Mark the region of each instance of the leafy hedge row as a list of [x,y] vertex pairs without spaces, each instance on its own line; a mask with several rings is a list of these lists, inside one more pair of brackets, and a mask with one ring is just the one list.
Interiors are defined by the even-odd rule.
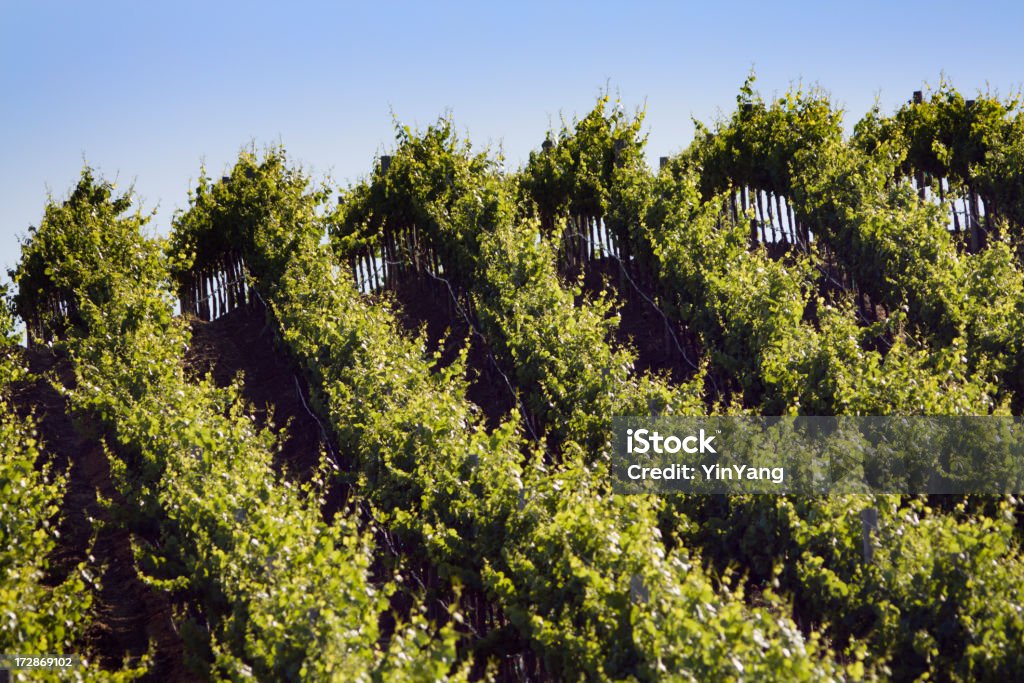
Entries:
[[[1008,408],[994,405],[994,382],[974,374],[963,355],[968,339],[958,338],[944,348],[930,349],[908,334],[904,315],[871,329],[860,326],[846,302],[829,304],[815,295],[814,253],[773,260],[761,249],[750,249],[745,228],[721,213],[722,198],[702,195],[701,186],[744,182],[789,192],[802,180],[793,169],[806,141],[839,140],[835,114],[822,99],[806,101],[790,97],[770,110],[744,109],[733,118],[743,122],[702,142],[716,150],[731,149],[736,163],[702,166],[685,155],[654,179],[644,170],[606,176],[601,196],[620,197],[618,212],[641,217],[633,223],[630,241],[635,255],[648,255],[640,264],[677,317],[699,333],[711,361],[711,369],[741,389],[745,404],[764,414],[983,414]],[[1021,560],[1007,503],[983,514],[929,515],[918,525],[919,500],[900,508],[893,499],[858,497],[824,500],[747,496],[717,498],[676,496],[668,501],[663,529],[675,542],[697,546],[718,566],[736,566],[748,574],[755,589],[771,584],[793,598],[802,623],[825,624],[839,651],[855,654],[865,647],[878,667],[900,677],[950,670],[962,678],[998,676],[1015,670],[1021,583],[1015,570]],[[871,565],[862,562],[860,510],[871,505],[882,506],[877,552]],[[946,548],[951,541],[969,549],[958,560],[971,566],[962,573],[943,571],[926,577],[930,565],[943,566],[952,559]],[[592,124],[562,138],[564,144],[597,149],[608,136],[587,136]],[[1009,597],[997,604],[979,598],[976,580]],[[772,177],[763,149],[770,148],[786,172]],[[884,352],[872,348],[882,331],[893,341]],[[945,595],[970,591],[972,597],[952,604]],[[981,642],[993,642],[991,657],[980,655]],[[895,551],[903,537],[911,539],[909,552]],[[799,118],[799,125],[781,125],[789,117]],[[986,545],[982,540],[994,532],[999,538]],[[986,508],[985,501],[975,501],[969,509]]]
[[[552,463],[524,438],[517,414],[489,433],[473,405],[466,401],[462,366],[435,372],[419,341],[405,337],[387,306],[364,299],[316,238],[317,226],[285,224],[267,197],[267,214],[246,245],[277,244],[276,233],[310,235],[279,281],[254,272],[256,284],[269,303],[284,342],[302,365],[342,448],[356,462],[358,486],[406,550],[429,561],[441,577],[470,591],[484,591],[504,615],[485,625],[494,630],[475,645],[478,658],[513,655],[517,641],[524,641],[539,654],[547,674],[562,678],[654,678],[669,672],[686,679],[728,672],[817,679],[835,672],[835,665],[822,655],[815,637],[807,640],[777,608],[749,608],[736,593],[716,585],[684,550],[668,553],[658,540],[656,500],[610,496],[605,466],[588,465],[578,445]],[[245,174],[233,173],[222,191],[226,203],[207,216],[231,216],[250,193]],[[494,273],[508,268],[489,251],[501,252],[502,231],[481,238],[481,264],[495,257]],[[274,177],[279,161],[273,153],[256,171]],[[546,250],[511,257],[512,263],[550,257]],[[572,294],[560,293],[560,315],[571,315]],[[579,333],[605,334],[599,316]],[[541,381],[552,387],[558,374],[541,367]],[[521,236],[509,232],[506,246],[523,247]],[[545,305],[523,306],[541,316]],[[536,324],[525,316],[517,322],[524,328]],[[196,228],[189,217],[179,225]],[[211,220],[203,229],[219,229]],[[540,330],[556,329],[545,321]]]
[[638,377],[634,371],[635,352],[609,344],[618,321],[610,301],[601,297],[577,306],[574,300],[581,292],[565,287],[558,276],[553,247],[546,241],[537,241],[536,224],[500,226],[483,239],[482,256],[473,295],[483,330],[492,343],[497,358],[509,369],[529,411],[548,438],[551,449],[564,450],[571,441],[587,461],[607,458],[612,416],[640,414],[698,414],[703,412],[701,376],[689,385],[670,387],[664,380],[649,376]]
[[[387,644],[379,641],[378,615],[387,608],[388,587],[370,582],[371,545],[368,536],[344,516],[327,525],[321,517],[319,487],[301,488],[279,477],[271,465],[277,444],[274,434],[256,429],[235,388],[218,389],[210,379],[189,383],[181,360],[190,340],[186,321],[173,317],[168,274],[160,242],[144,238],[139,230],[145,220],[139,215],[122,215],[129,202],[111,199],[111,188],[86,174],[71,199],[63,205],[50,204],[36,235],[78,246],[47,262],[47,276],[64,285],[74,298],[82,320],[64,342],[75,367],[76,385],[67,390],[73,409],[84,417],[96,418],[111,432],[111,467],[134,509],[128,512],[137,530],[155,527],[156,532],[135,537],[154,585],[173,592],[185,600],[191,615],[184,631],[194,665],[206,667],[206,676],[238,678],[365,680],[382,675],[445,675],[454,659],[454,639],[444,635],[435,642],[423,642],[422,622],[412,622]],[[409,656],[407,649],[424,648],[422,656]]]
[[[962,336],[930,349],[914,337],[899,310],[884,323],[862,330],[848,301],[824,301],[818,294],[817,254],[792,253],[784,259],[771,259],[763,248],[750,249],[746,226],[720,210],[727,200],[716,193],[738,184],[791,194],[813,170],[806,150],[842,143],[840,115],[821,93],[792,93],[768,107],[758,100],[748,84],[741,93],[739,111],[716,131],[701,129],[697,143],[656,177],[643,165],[628,161],[643,157],[645,140],[639,135],[640,116],[628,123],[619,107],[607,114],[604,99],[571,130],[563,130],[554,146],[531,155],[531,161],[518,180],[527,201],[522,210],[552,222],[570,220],[573,205],[593,206],[610,226],[626,226],[622,242],[630,246],[627,266],[656,293],[669,312],[699,335],[720,389],[718,400],[738,392],[743,405],[767,414],[801,412],[805,414],[984,413],[994,410],[997,387],[990,376],[975,376],[974,368],[959,361],[969,340]],[[583,173],[599,159],[610,160],[602,173]],[[881,336],[892,348],[876,350]]]
[[94,600],[99,588],[99,567],[89,560],[81,561],[59,584],[53,581],[51,558],[58,546],[57,516],[67,480],[65,474],[54,472],[46,462],[45,449],[33,418],[19,418],[11,404],[10,390],[15,383],[27,379],[28,373],[16,343],[13,321],[5,295],[0,303],[0,578],[0,653],[10,656],[17,654],[74,653],[82,657],[86,665],[71,672],[39,671],[39,680],[132,680],[144,671],[144,667],[103,672],[96,669],[87,636],[96,619]]
[[[1024,374],[1020,327],[1024,308],[1024,281],[1009,244],[994,240],[978,254],[960,253],[947,229],[944,210],[940,205],[920,199],[910,186],[893,183],[909,153],[903,137],[882,137],[865,152],[865,143],[845,140],[839,128],[840,115],[820,93],[795,93],[767,104],[748,87],[741,93],[739,109],[713,131],[707,130],[676,163],[699,176],[703,201],[732,182],[763,183],[758,187],[788,195],[800,220],[809,224],[860,290],[898,319],[904,311],[906,330],[934,351],[965,357],[966,372],[995,387],[995,404],[1010,396],[1018,403]],[[756,175],[750,168],[768,169]]]
[[1024,115],[1019,94],[1002,99],[991,93],[979,93],[969,100],[948,82],[942,80],[936,88],[918,101],[911,100],[890,116],[882,115],[877,106],[856,125],[853,144],[871,155],[883,146],[894,149],[899,156],[899,172],[906,178],[918,173],[928,174],[923,178],[935,190],[938,179],[947,179],[946,193],[962,195],[974,190],[983,198],[988,216],[987,227],[998,230],[1007,228],[1018,239],[1024,226],[1024,174],[1021,165],[1024,135]]
[[[867,347],[880,331],[860,328],[850,308],[818,302],[817,320],[804,322],[814,287],[809,256],[779,262],[747,247],[745,229],[720,217],[717,200],[703,202],[696,174],[675,169],[650,185],[654,194],[631,241],[658,269],[654,277],[687,322],[697,328],[718,365],[760,397],[752,403],[769,412],[803,410],[812,414],[863,413],[971,414],[1007,408],[994,406],[992,384],[971,375],[955,344],[934,352],[899,328],[899,317],[887,324],[894,343],[885,353]],[[798,610],[817,623],[841,622],[828,628],[847,656],[871,656],[880,669],[902,674],[954,668],[963,676],[1014,671],[1012,596],[996,610],[1009,610],[991,631],[980,618],[984,604],[967,602],[941,614],[921,609],[920,590],[940,593],[965,589],[964,576],[944,573],[925,585],[916,565],[928,556],[877,555],[875,563],[864,569],[858,509],[878,502],[856,497],[837,501],[791,501],[784,499],[733,499],[723,512],[705,508],[706,499],[676,500],[665,513],[677,542],[697,544],[716,560],[731,559],[763,579],[778,575],[777,586],[798,601]],[[493,226],[482,242],[473,294],[482,319],[500,355],[510,358],[519,384],[552,417],[548,425],[574,433],[571,406],[596,423],[614,392],[609,387],[587,394],[589,377],[608,378],[608,366],[591,362],[607,352],[607,327],[601,306],[575,308],[557,278],[553,252],[537,239],[537,226]],[[920,547],[939,542],[943,534],[973,538],[973,525],[999,529],[1004,543],[995,551],[1000,561],[1014,567],[1020,559],[1010,524],[983,514],[952,524],[950,518],[915,531]],[[1002,643],[991,658],[977,657],[946,634],[949,619],[972,625],[972,639]],[[1013,572],[993,571],[983,562],[975,571],[1015,597],[1019,589]],[[815,520],[842,515],[846,537],[842,552],[827,551],[836,540],[837,527],[827,525],[818,532]],[[883,512],[880,538],[888,542],[891,533],[910,534]],[[921,642],[933,642],[922,658],[900,661]],[[607,188],[607,196],[636,197],[637,182],[630,188]],[[864,617],[865,612],[886,614],[882,622]],[[543,383],[570,389],[563,394],[547,389]],[[910,572],[915,581],[892,579]],[[856,599],[836,600],[835,592]],[[596,457],[592,444],[585,457]]]
[[[633,373],[633,352],[609,344],[616,323],[610,298],[585,299],[559,276],[553,237],[578,215],[600,216],[666,309],[700,335],[712,374],[745,409],[771,413],[956,414],[1007,412],[1007,398],[1019,396],[1022,281],[1010,247],[997,241],[978,254],[962,255],[945,232],[941,212],[892,180],[908,157],[897,138],[844,141],[838,113],[821,93],[794,93],[767,105],[747,86],[731,119],[710,130],[657,177],[644,167],[640,124],[603,102],[572,130],[565,129],[516,176],[454,136],[450,120],[419,134],[402,128],[396,153],[328,214],[326,188],[317,188],[276,149],[261,159],[244,153],[224,182],[202,178],[168,245],[140,237],[144,217],[122,215],[130,204],[87,174],[68,202],[50,206],[19,270],[19,310],[29,316],[50,305],[46,292],[59,292],[71,305],[63,328],[78,380],[68,394],[80,416],[98,416],[107,431],[151,580],[191,605],[194,657],[213,661],[210,675],[292,678],[439,677],[464,673],[471,659],[479,672],[578,678],[832,677],[948,675],[961,678],[1003,678],[1021,668],[1021,556],[1013,528],[1014,501],[943,501],[939,512],[916,499],[850,497],[823,500],[749,496],[652,498],[612,496],[607,473],[608,418],[617,413],[702,412],[701,375],[683,387]],[[251,426],[237,389],[187,382],[180,366],[188,331],[172,314],[168,281],[218,258],[223,250],[240,250],[281,342],[301,367],[352,471],[345,473],[375,524],[363,530],[347,515],[328,525],[320,518],[321,483],[299,488],[278,478],[271,466],[277,440]],[[382,243],[410,227],[431,244],[462,303],[470,305],[526,408],[492,430],[466,396],[465,358],[440,371],[419,340],[403,333],[389,304],[361,296],[342,266],[349,250]],[[844,299],[817,296],[817,250],[776,260],[749,246],[747,228],[722,215],[722,193],[737,183],[783,193],[861,288],[890,312],[888,320],[866,327]],[[377,621],[395,587],[369,576],[397,556],[400,570],[425,579],[431,624],[415,616],[388,641]],[[870,505],[879,512],[871,562],[863,561],[861,511]],[[525,420],[546,439],[527,439]],[[748,575],[734,582],[730,564]]]

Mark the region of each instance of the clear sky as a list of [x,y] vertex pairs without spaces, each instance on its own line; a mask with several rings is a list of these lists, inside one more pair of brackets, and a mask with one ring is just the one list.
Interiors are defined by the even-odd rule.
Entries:
[[182,208],[202,162],[217,177],[247,144],[284,143],[292,158],[316,174],[344,183],[357,180],[394,140],[392,113],[403,123],[425,126],[450,109],[459,128],[478,144],[502,144],[510,165],[518,165],[560,119],[585,114],[607,83],[629,109],[646,105],[650,160],[682,149],[692,138],[691,116],[706,121],[732,108],[739,87],[753,66],[763,94],[782,92],[794,81],[821,84],[857,118],[878,98],[890,110],[944,73],[963,92],[991,87],[1005,95],[1024,82],[1024,4],[1017,2],[750,2],[580,3],[402,2],[328,3],[70,2],[0,2],[0,268],[17,262],[18,236],[39,221],[48,192],[63,198],[75,182],[85,160],[122,188],[133,182],[146,208],[158,208],[154,229],[165,233],[175,208]]

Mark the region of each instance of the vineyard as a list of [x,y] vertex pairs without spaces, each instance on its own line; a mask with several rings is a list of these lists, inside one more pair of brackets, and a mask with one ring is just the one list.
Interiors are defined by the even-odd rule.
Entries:
[[26,237],[0,319],[0,653],[78,654],[86,663],[72,672],[33,672],[33,676],[94,680],[1015,680],[1024,667],[1024,502],[1014,496],[866,495],[614,495],[610,475],[612,417],[647,415],[1020,415],[1024,410],[1024,109],[1017,99],[980,94],[969,100],[948,84],[914,96],[893,115],[871,110],[845,135],[842,111],[816,88],[766,99],[745,83],[730,115],[698,129],[691,146],[648,167],[642,117],[603,97],[588,115],[551,132],[519,170],[461,137],[448,117],[421,131],[399,126],[393,151],[376,159],[364,180],[342,190],[314,180],[277,148],[245,151],[219,181],[204,170],[166,237],[152,235],[131,191],[123,194],[88,167],[65,200],[52,200]]

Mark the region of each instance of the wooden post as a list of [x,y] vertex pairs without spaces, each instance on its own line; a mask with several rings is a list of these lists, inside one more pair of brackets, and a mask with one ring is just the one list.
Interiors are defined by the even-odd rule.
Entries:
[[762,194],[760,190],[755,190],[756,203],[755,203],[760,229],[761,243],[767,245],[766,233],[764,225],[765,223],[765,214],[763,206]]
[[240,256],[236,258],[236,268],[238,273],[238,277],[240,296],[240,300],[243,305],[249,303],[247,280],[247,273],[244,262]]
[[589,229],[589,217],[585,215],[580,217],[580,223],[577,230],[578,237],[580,240],[580,263],[581,267],[585,265],[588,259],[589,243],[588,235]]
[[613,160],[617,166],[620,164],[622,159],[622,154],[626,147],[626,141],[622,139],[616,139],[613,143]]
[[993,212],[993,207],[987,204],[979,193],[978,198],[979,208],[984,208],[984,222],[986,238],[994,231]]
[[217,275],[219,291],[219,295],[221,310],[221,315],[231,311],[231,303],[228,297],[228,277],[222,261],[217,268]]
[[[915,169],[914,174],[914,180],[918,194],[920,199],[925,200],[924,172]],[[912,97],[911,103],[914,105],[919,105],[923,104],[923,91],[914,91]]]
[[216,270],[212,267],[207,270],[207,276],[211,311],[210,320],[215,320],[219,315],[217,284],[216,277]]
[[229,310],[233,310],[241,305],[238,294],[238,277],[236,271],[236,262],[231,254],[225,254],[222,259],[222,266],[225,276],[225,282],[226,294]]
[[216,301],[217,313],[216,317],[221,317],[226,312],[225,308],[222,273],[219,267],[214,264],[212,272],[214,295]]
[[240,256],[238,260],[238,265],[240,276],[240,285],[242,290],[243,300],[246,305],[251,305],[255,297],[253,297],[249,286],[248,271],[244,260]]
[[224,254],[221,259],[221,268],[224,275],[225,295],[229,312],[237,307],[237,299],[235,290],[236,282],[232,260],[229,254]]
[[869,564],[873,562],[873,553],[872,534],[878,529],[878,512],[876,508],[870,507],[862,510],[860,514],[862,525],[862,542],[863,560],[865,564]]
[[205,321],[210,321],[208,293],[208,285],[204,270],[201,270],[199,274],[200,300],[201,301],[200,308],[201,309],[200,318]]
[[204,316],[204,304],[202,278],[202,271],[198,270],[194,275],[195,303],[196,317],[201,320],[205,319]]
[[204,310],[204,320],[208,321],[212,320],[212,302],[210,298],[211,290],[208,273],[204,267],[201,274],[201,283],[203,296]]
[[211,321],[217,318],[222,314],[220,303],[220,293],[218,271],[215,265],[211,265],[209,273],[211,300],[211,306],[212,310],[211,317]]
[[978,210],[977,195],[972,187],[969,191],[970,245],[970,249],[972,253],[976,253],[980,250],[982,245],[980,219]]
[[215,320],[219,315],[217,279],[216,278],[216,269],[211,267],[208,273],[208,281],[211,313],[210,320]]
[[784,214],[782,206],[782,201],[779,194],[775,194],[776,214],[778,216],[779,230],[782,236],[783,243],[788,245],[789,241],[788,235],[784,225]]
[[961,234],[961,228],[959,218],[960,211],[957,204],[955,197],[951,203],[952,206],[953,216],[954,234]]
[[246,301],[244,287],[245,279],[240,257],[232,256],[232,263],[235,283],[236,301],[240,307],[245,305]]
[[383,258],[386,262],[385,277],[388,287],[394,287],[394,275],[392,263],[395,259],[395,252],[392,231],[386,228],[383,234],[382,247]]

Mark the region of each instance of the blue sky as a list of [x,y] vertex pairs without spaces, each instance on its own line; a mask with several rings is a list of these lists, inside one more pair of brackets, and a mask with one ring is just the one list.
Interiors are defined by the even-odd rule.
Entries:
[[48,192],[65,197],[86,161],[122,187],[133,183],[147,209],[158,208],[153,229],[165,233],[175,208],[182,208],[202,162],[218,176],[246,144],[282,143],[305,168],[343,183],[358,179],[394,138],[392,112],[403,123],[425,125],[450,110],[459,128],[478,144],[501,143],[511,165],[518,165],[560,119],[585,114],[607,83],[629,109],[646,105],[650,159],[682,149],[692,137],[691,115],[707,122],[733,106],[737,90],[753,66],[762,93],[782,92],[794,81],[820,84],[857,119],[877,98],[889,110],[944,73],[962,91],[992,88],[1006,95],[1024,82],[1024,60],[1019,37],[1024,21],[1021,3],[887,2],[782,4],[777,2],[573,3],[398,2],[346,3],[50,2],[0,2],[0,268],[12,267],[18,257],[18,236],[39,221]]

